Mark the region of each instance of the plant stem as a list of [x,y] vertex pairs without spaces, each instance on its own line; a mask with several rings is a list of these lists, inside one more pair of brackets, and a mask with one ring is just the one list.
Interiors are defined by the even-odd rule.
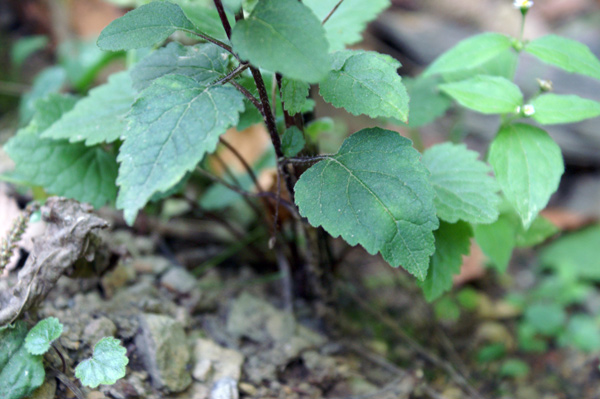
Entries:
[[239,91],[256,107],[263,117],[265,113],[261,104],[256,97],[245,88],[238,83],[234,81],[229,82]]
[[318,156],[306,157],[300,157],[290,158],[280,159],[280,162],[285,163],[299,164],[312,163],[320,161],[324,159],[328,159],[332,157],[331,155],[316,155]]
[[265,192],[260,183],[256,175],[251,167],[247,162],[243,156],[229,143],[224,139],[220,136],[219,140],[221,144],[225,146],[228,150],[232,152],[235,157],[240,161],[250,177],[257,188],[259,192]]
[[[274,116],[271,110],[268,93],[267,92],[261,72],[255,67],[251,66],[250,68],[257,86],[259,97],[265,114],[263,114],[268,131],[278,159],[285,158],[282,148],[281,140],[277,130]],[[293,188],[294,184],[290,175],[283,165],[279,169],[283,175],[290,198],[294,203],[294,193]]]
[[214,4],[216,8],[227,36],[231,41],[231,26],[228,20],[221,0],[214,0]]
[[322,24],[323,25],[327,22],[339,7],[340,7],[344,0],[339,0],[338,2],[325,18],[323,19]]
[[232,47],[217,39],[203,33],[191,30],[185,29],[180,29],[183,31],[200,37],[207,41],[208,41],[224,49],[233,55],[237,58],[237,56],[233,51]]
[[242,73],[248,68],[248,64],[240,63],[236,68],[221,79],[215,82],[214,84],[225,84],[239,76]]

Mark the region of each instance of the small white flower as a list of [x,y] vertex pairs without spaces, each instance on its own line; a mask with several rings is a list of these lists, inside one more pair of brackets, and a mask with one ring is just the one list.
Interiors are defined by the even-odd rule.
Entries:
[[533,105],[532,104],[528,104],[523,106],[523,114],[526,116],[532,116],[534,113],[535,115],[535,109]]
[[518,9],[525,10],[526,10],[532,7],[534,3],[532,0],[514,0],[513,2],[513,6]]

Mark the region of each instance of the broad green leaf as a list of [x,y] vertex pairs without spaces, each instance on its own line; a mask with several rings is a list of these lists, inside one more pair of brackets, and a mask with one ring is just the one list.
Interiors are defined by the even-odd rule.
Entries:
[[454,275],[459,274],[462,263],[462,259],[463,255],[468,255],[470,248],[470,239],[473,234],[472,230],[469,224],[459,221],[458,223],[452,224],[441,222],[439,229],[434,232],[435,242],[435,252],[431,258],[428,272],[425,281],[419,284],[423,290],[427,301],[431,302],[439,297],[445,292],[451,289]]
[[575,314],[569,321],[565,333],[560,338],[560,343],[563,345],[570,345],[584,352],[589,353],[598,351],[600,348],[600,326],[596,320],[588,315],[584,314]]
[[524,319],[529,324],[539,333],[548,336],[552,336],[558,333],[559,330],[563,328],[566,320],[566,314],[562,306],[555,303],[535,303],[528,306],[525,310]]
[[[322,134],[328,132],[334,131],[336,128],[336,123],[332,118],[328,117],[324,117],[312,121],[305,126],[305,132],[308,137],[314,141],[317,141]],[[344,138],[347,134],[344,131]]]
[[422,161],[431,173],[430,181],[436,192],[435,204],[437,212],[439,218],[451,223],[462,220],[472,223],[492,223],[498,218],[497,208],[501,198],[496,194],[498,186],[492,177],[488,175],[490,168],[484,163],[478,160],[478,153],[468,150],[465,145],[457,145],[450,143],[443,143],[429,148],[423,155]]
[[489,161],[493,168],[498,182],[508,201],[515,209],[520,216],[524,227],[528,228],[538,214],[546,205],[557,188],[564,170],[563,160],[560,148],[545,131],[534,126],[523,124],[511,124],[502,127],[490,146],[489,155]]
[[340,236],[351,245],[361,244],[371,255],[379,251],[385,260],[395,267],[401,265],[421,281],[425,279],[429,265],[429,257],[434,251],[434,239],[432,231],[439,226],[433,202],[435,193],[428,181],[428,171],[419,161],[420,155],[411,145],[411,141],[394,132],[377,128],[361,130],[345,140],[338,153],[319,162],[302,174],[295,188],[297,204],[301,213],[314,226],[321,226],[334,237]]
[[[207,35],[227,43],[229,40],[224,29],[218,13],[216,9],[210,8],[205,4],[196,0],[177,0],[176,2],[181,8],[186,16],[195,26],[197,31],[201,32]],[[235,23],[235,18],[232,13],[228,12],[227,13],[228,18],[232,27]],[[228,6],[223,2],[226,7]]]
[[30,395],[43,383],[45,376],[45,372],[41,356],[36,356],[29,353],[26,349],[24,344],[24,340],[27,333],[27,329],[24,322],[18,321],[14,328],[8,327],[0,330],[0,398],[5,399],[21,399]]
[[63,326],[56,317],[50,317],[40,321],[30,330],[25,339],[25,346],[28,352],[33,355],[42,355],[48,351],[52,342],[60,337],[63,330]]
[[81,381],[82,385],[94,388],[101,384],[106,385],[114,384],[118,380],[124,377],[126,373],[126,366],[129,361],[126,355],[127,350],[123,347],[118,339],[111,337],[104,337],[95,345],[92,358],[83,361],[75,368],[75,376]]
[[505,51],[509,49],[512,45],[511,39],[507,36],[502,34],[489,32],[470,37],[460,42],[452,48],[444,53],[439,57],[424,71],[423,76],[427,76],[435,74],[443,74],[468,69],[472,69],[481,65]]
[[444,73],[441,76],[445,82],[453,82],[468,79],[478,75],[498,76],[513,81],[518,63],[519,55],[513,48],[509,48],[499,53],[485,62],[472,68],[462,69]]
[[57,66],[52,67],[48,67],[38,74],[34,80],[31,90],[22,97],[21,100],[19,110],[20,115],[19,119],[22,126],[26,125],[31,119],[35,112],[35,105],[37,101],[44,98],[50,94],[59,92],[66,82],[67,77],[64,68]]
[[465,107],[486,114],[500,114],[513,113],[523,102],[523,96],[518,86],[505,78],[493,76],[480,75],[470,79],[452,83],[443,84],[439,86],[440,90],[454,99],[460,104]]
[[61,139],[66,139],[73,143],[84,141],[86,146],[90,146],[102,143],[110,143],[124,136],[126,129],[125,117],[134,101],[134,92],[131,86],[131,79],[128,72],[124,71],[119,73],[111,75],[107,83],[91,90],[88,96],[77,102],[72,110],[68,111],[55,123],[41,135],[42,138]]
[[194,168],[206,153],[214,151],[220,135],[238,122],[238,116],[244,107],[243,96],[232,87],[216,86],[205,86],[188,77],[179,75],[168,75],[155,80],[147,89],[142,92],[133,106],[129,116],[130,128],[118,158],[120,165],[118,183],[120,190],[117,202],[117,208],[124,209],[127,222],[132,225],[138,212],[156,192],[164,192],[181,180],[186,173]]
[[126,15],[111,22],[100,34],[97,43],[102,50],[112,51],[127,50],[152,46],[162,42],[177,30],[193,31],[194,27],[178,5],[165,1],[155,1],[128,12]]
[[397,70],[401,64],[389,56],[373,52],[344,50],[331,54],[331,69],[328,75],[320,84],[320,93],[324,100],[337,107],[342,107],[354,115],[365,114],[373,118],[380,116],[395,118],[407,123],[408,117],[408,95]]
[[[331,51],[336,51],[344,49],[346,45],[351,45],[362,41],[362,33],[365,29],[368,23],[376,18],[378,14],[390,6],[390,0],[344,0],[335,12],[324,25],[326,31],[326,35],[329,42]],[[322,21],[333,9],[339,2],[339,0],[304,0],[303,2],[315,13],[318,19]]]
[[207,85],[227,74],[228,56],[221,48],[211,43],[188,46],[183,46],[178,43],[173,42],[164,47],[159,49],[143,59],[133,68],[130,74],[133,81],[133,86],[136,90],[141,91],[150,85],[156,79],[167,74],[176,74],[190,77],[202,84]]
[[27,334],[27,327],[25,322],[21,321],[17,321],[14,326],[6,326],[0,329],[0,371],[4,368],[11,358],[19,349],[23,343]]
[[50,193],[90,203],[95,207],[99,207],[113,201],[116,196],[116,188],[117,166],[115,157],[98,147],[88,147],[80,143],[70,143],[66,140],[58,140],[44,139],[40,137],[41,133],[72,108],[75,102],[73,98],[54,95],[45,100],[39,101],[36,105],[37,112],[31,124],[26,128],[20,130],[3,148],[16,164],[15,170],[18,175],[32,185],[40,186]]
[[[531,247],[539,244],[543,242],[560,231],[558,227],[553,224],[548,220],[540,215],[538,215],[527,230],[524,229],[521,223],[517,219],[516,246],[522,248]],[[514,216],[518,219],[517,215]]]
[[527,44],[524,50],[532,54],[544,62],[560,68],[568,72],[581,74],[600,79],[600,60],[590,51],[589,47],[577,41],[554,35],[548,35],[534,40]]
[[292,126],[286,130],[282,138],[282,144],[284,155],[287,157],[292,157],[297,155],[304,147],[306,143],[302,131],[295,126]]
[[409,107],[410,111],[409,116],[408,126],[412,128],[420,127],[429,124],[444,114],[452,104],[452,100],[438,89],[439,80],[435,77],[419,77],[415,79],[405,78],[403,79],[409,98]]
[[574,275],[576,278],[595,281],[600,281],[600,267],[598,267],[598,261],[600,258],[600,225],[595,225],[584,230],[567,235],[557,240],[542,251],[540,258],[540,263],[545,267],[553,269],[557,271],[562,275]]
[[242,59],[246,59],[257,66],[280,73],[289,78],[311,83],[315,83],[324,78],[328,70],[328,45],[324,30],[320,22],[308,7],[296,0],[262,0],[256,6],[248,18],[240,21],[235,25],[232,34],[232,41],[234,49]]
[[514,358],[511,358],[504,361],[499,371],[499,374],[504,377],[523,378],[530,372],[530,368],[528,364],[523,360]]
[[559,95],[550,93],[544,94],[538,97],[531,102],[534,108],[535,112],[531,117],[541,124],[555,124],[579,122],[583,120],[600,116],[600,102],[579,97],[575,95]]
[[305,82],[293,80],[287,78],[283,78],[282,81],[281,93],[284,104],[284,108],[292,115],[296,114],[302,111],[307,99],[309,93],[310,85]]
[[477,243],[483,252],[488,258],[494,268],[501,272],[506,272],[514,248],[516,244],[515,239],[515,233],[516,227],[506,215],[500,215],[494,223],[490,224],[484,224],[474,225],[474,235]]

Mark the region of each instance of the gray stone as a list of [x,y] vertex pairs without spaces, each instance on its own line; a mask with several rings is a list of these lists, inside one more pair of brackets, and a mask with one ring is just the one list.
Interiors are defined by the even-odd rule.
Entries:
[[162,286],[173,292],[184,295],[191,293],[197,286],[197,281],[195,277],[182,267],[173,267],[165,273],[162,277],[160,282]]
[[171,266],[171,262],[164,257],[156,256],[140,256],[142,257],[135,258],[132,262],[132,267],[139,273],[148,274],[152,274],[156,275],[161,274],[165,271]]
[[226,377],[230,377],[236,381],[240,381],[242,365],[244,361],[244,356],[240,353],[234,350],[222,347],[211,340],[201,338],[196,340],[194,349],[194,353],[196,361],[192,374],[195,379],[199,381],[208,381],[212,370],[212,379],[216,381]]
[[88,345],[92,347],[102,338],[108,336],[113,336],[116,334],[117,328],[115,324],[109,319],[105,317],[101,317],[91,321],[84,329],[84,335],[83,339],[87,342]]
[[182,325],[170,317],[152,314],[143,314],[139,317],[141,332],[135,338],[138,353],[151,377],[153,386],[157,388],[163,388],[171,392],[180,392],[186,389],[191,383],[191,376],[187,369],[187,365],[190,358],[190,353]]
[[239,394],[237,386],[237,382],[233,379],[229,377],[225,377],[216,381],[213,386],[210,393],[210,399],[239,399]]

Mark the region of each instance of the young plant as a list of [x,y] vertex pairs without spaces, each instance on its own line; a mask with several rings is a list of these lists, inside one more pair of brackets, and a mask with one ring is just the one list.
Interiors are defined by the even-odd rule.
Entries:
[[[226,186],[251,197],[272,198],[287,207],[303,226],[306,245],[313,243],[306,222],[354,245],[360,244],[371,254],[379,253],[394,267],[401,266],[418,279],[429,301],[448,290],[474,235],[490,258],[503,270],[519,239],[526,240],[534,226],[546,223],[537,216],[557,188],[564,169],[560,148],[542,128],[518,120],[534,121],[540,124],[569,123],[600,115],[600,103],[575,96],[547,93],[548,83],[542,84],[540,94],[526,100],[512,80],[518,54],[525,51],[556,67],[600,79],[600,62],[585,45],[552,35],[530,41],[489,32],[466,39],[439,57],[408,87],[412,96],[409,122],[409,96],[397,71],[401,64],[389,56],[370,51],[343,49],[357,42],[365,25],[390,4],[388,0],[263,0],[248,2],[214,0],[214,9],[182,1],[155,1],[131,11],[103,29],[97,45],[108,52],[158,47],[128,70],[111,76],[107,83],[90,91],[87,97],[52,96],[38,103],[36,117],[4,147],[16,163],[14,179],[100,206],[114,200],[130,225],[147,203],[166,197],[196,173],[219,181],[202,160],[218,147],[227,128],[242,129],[261,120],[266,127],[274,150],[280,191],[254,193],[226,182]],[[390,130],[375,128],[361,130],[348,137],[335,154],[319,155],[303,116],[315,105],[308,97],[311,86],[317,86],[322,99],[353,114],[406,122],[414,129],[443,115],[452,99],[462,106],[482,113],[501,115],[502,123],[487,155],[496,178],[490,176],[490,168],[464,145],[447,143],[431,147],[421,155],[411,141]],[[201,42],[185,46],[174,41],[159,47],[170,37]],[[531,2],[516,2],[524,21]],[[488,245],[490,236],[500,236],[501,249]],[[249,178],[256,181],[252,165],[246,165]],[[280,254],[283,237],[278,235],[275,248]],[[217,30],[212,22],[217,18],[222,24]]]
[[[50,348],[53,342],[59,338],[63,330],[63,326],[57,318],[49,317],[39,322],[28,332],[25,322],[17,321],[14,326],[8,326],[0,329],[0,392],[0,397],[7,399],[21,399],[27,397],[43,384],[45,377],[45,371],[43,363],[43,356]],[[121,346],[119,341],[111,337],[104,337],[95,345],[93,358],[84,361],[79,364],[75,371],[82,384],[94,388],[101,384],[113,384],[119,379],[125,376],[125,367],[128,362],[125,348]]]

